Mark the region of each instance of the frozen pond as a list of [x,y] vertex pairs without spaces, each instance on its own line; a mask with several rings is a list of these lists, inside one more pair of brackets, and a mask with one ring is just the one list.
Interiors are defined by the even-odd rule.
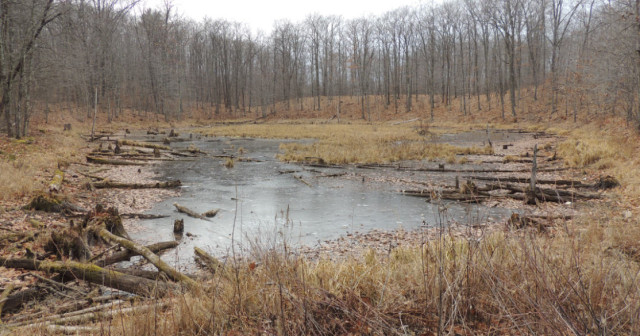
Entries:
[[[321,177],[299,165],[281,162],[276,159],[279,145],[284,140],[238,139],[217,138],[192,142],[200,149],[211,154],[191,161],[172,161],[160,164],[156,168],[162,180],[179,179],[183,184],[181,196],[160,203],[147,213],[167,215],[171,218],[138,221],[141,228],[132,233],[133,238],[146,243],[170,240],[174,240],[173,219],[183,218],[185,222],[185,232],[177,251],[163,256],[167,261],[181,264],[192,264],[194,246],[201,247],[215,255],[227,255],[230,251],[232,237],[239,252],[252,239],[270,240],[286,238],[291,245],[303,244],[313,246],[321,241],[334,239],[350,232],[366,232],[372,229],[391,230],[401,228],[409,230],[420,227],[424,221],[428,225],[437,225],[437,208],[423,199],[406,196],[397,192],[397,187],[383,183],[363,182],[360,178]],[[449,203],[447,207],[448,219],[466,223],[476,223],[484,220],[494,221],[510,215],[511,211],[505,209],[463,204]],[[217,208],[222,209],[210,222],[190,217],[175,211],[172,203],[178,203],[200,213]],[[236,161],[234,168],[227,168],[223,165],[225,160],[211,156],[226,153],[237,154],[241,147],[245,153],[243,157],[257,160],[253,162]],[[326,168],[320,170],[327,173],[336,173],[346,171],[358,173],[359,169],[353,168],[338,169]],[[176,143],[171,147],[186,148],[189,143]],[[311,187],[293,177],[301,176]]]

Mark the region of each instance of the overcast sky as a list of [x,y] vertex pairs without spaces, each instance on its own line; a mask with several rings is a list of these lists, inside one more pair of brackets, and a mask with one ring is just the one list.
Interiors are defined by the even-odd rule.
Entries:
[[[317,0],[313,1],[297,0],[224,0],[220,1],[194,0],[173,0],[172,3],[175,10],[181,15],[200,21],[205,17],[215,19],[220,18],[248,24],[254,31],[260,29],[266,32],[270,32],[276,20],[288,19],[294,22],[302,21],[309,14],[316,13],[324,15],[341,15],[346,19],[380,14],[406,5],[417,5],[420,0]],[[143,0],[139,8],[159,8],[163,6],[164,0]],[[430,2],[433,0],[423,0],[422,2]]]

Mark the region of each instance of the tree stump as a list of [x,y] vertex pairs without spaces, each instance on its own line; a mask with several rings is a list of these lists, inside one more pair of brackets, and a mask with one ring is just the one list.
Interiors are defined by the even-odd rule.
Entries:
[[182,234],[184,231],[184,220],[182,219],[177,219],[174,221],[174,225],[173,232],[176,234]]

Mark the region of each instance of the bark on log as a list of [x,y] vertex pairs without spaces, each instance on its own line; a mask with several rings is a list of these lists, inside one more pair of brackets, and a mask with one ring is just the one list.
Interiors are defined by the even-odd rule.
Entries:
[[[139,255],[138,253],[128,250],[117,252],[106,258],[102,260],[95,262],[96,265],[103,267],[117,263],[122,261],[129,260],[131,257]],[[147,249],[152,252],[155,253],[168,249],[176,247],[179,243],[176,241],[166,241],[153,244],[146,246]]]
[[86,308],[65,313],[60,313],[46,316],[30,320],[23,321],[12,323],[4,325],[7,327],[16,327],[35,324],[39,323],[46,322],[63,319],[69,317],[81,315],[107,309],[112,308],[123,303],[123,300],[116,300],[111,302],[92,307]]
[[166,215],[158,215],[148,214],[130,213],[124,213],[119,216],[127,218],[147,219],[154,219],[167,218],[170,216]]
[[158,280],[165,281],[169,280],[165,273],[157,271],[151,271],[129,268],[120,268],[114,267],[113,270],[126,274],[130,275],[144,278],[152,280]]
[[211,218],[216,216],[220,210],[221,209],[213,209],[201,214],[206,217]]
[[192,217],[207,221],[211,221],[209,219],[202,215],[192,210],[180,205],[176,203],[174,203],[174,205],[176,208],[178,212],[184,213]]
[[155,149],[164,150],[171,150],[171,148],[167,146],[161,145],[145,142],[140,142],[128,140],[118,140],[118,142],[122,147],[122,145],[135,147],[139,147]]
[[56,193],[61,191],[62,189],[62,185],[64,178],[64,172],[58,169],[54,172],[54,175],[49,185],[49,192],[51,193],[56,192]]
[[86,156],[86,159],[88,163],[100,164],[117,165],[145,165],[148,163],[142,162],[137,162],[122,160],[116,160],[100,158],[92,156]]
[[[507,169],[451,169],[429,168],[422,168],[400,167],[395,168],[400,171],[406,171],[429,172],[459,173],[515,173],[530,172],[530,169],[515,169],[511,170]],[[566,167],[561,167],[559,168],[542,168],[538,169],[538,172],[551,172],[564,171],[570,169]]]
[[74,335],[89,334],[96,334],[100,332],[100,328],[96,327],[84,326],[65,326],[48,324],[46,327],[47,331],[57,334],[70,334]]
[[[597,194],[588,194],[570,191],[566,190],[550,189],[536,188],[535,192],[538,199],[544,201],[549,201],[561,203],[566,201],[598,199],[602,197]],[[483,190],[508,190],[517,193],[524,193],[526,188],[519,187],[508,184],[488,184]],[[515,199],[520,199],[520,196],[508,195],[506,196]]]
[[0,297],[0,317],[2,314],[3,308],[7,299],[14,288],[14,285],[11,283],[9,283],[5,288]]
[[223,272],[223,276],[225,271],[224,268],[224,264],[217,259],[198,247],[194,247],[194,253],[198,260],[204,264],[211,272],[215,273],[219,271]]
[[178,180],[174,181],[161,182],[151,183],[127,183],[115,182],[104,180],[105,181],[93,183],[93,187],[100,189],[108,188],[127,189],[164,188],[173,188],[181,186],[181,181]]
[[27,259],[12,259],[0,258],[0,265],[12,268],[18,268],[43,271],[50,273],[60,273],[65,278],[74,279],[78,279],[143,296],[152,296],[155,294],[161,296],[165,294],[171,289],[176,288],[166,283],[157,282],[142,278],[128,275],[118,272],[102,268],[95,265],[69,261],[64,262],[46,261],[42,261]]
[[49,293],[49,290],[45,288],[37,286],[20,291],[8,296],[4,304],[2,314],[10,313],[19,310],[22,305],[27,302],[35,299],[39,299],[43,297]]
[[171,280],[182,282],[192,288],[197,287],[197,283],[190,278],[179,272],[167,264],[158,256],[144,246],[135,243],[127,239],[119,237],[102,228],[95,233],[105,240],[113,243],[117,243],[124,247],[141,255],[159,269],[167,274]]
[[478,203],[491,197],[491,196],[485,193],[478,191],[478,193],[462,193],[456,190],[444,190],[440,191],[430,190],[403,190],[402,193],[409,196],[428,198],[429,201],[441,199],[446,200],[456,201],[470,203]]
[[81,323],[86,323],[101,319],[111,318],[119,314],[125,315],[145,312],[150,310],[159,308],[162,309],[168,305],[168,303],[162,303],[156,306],[152,305],[131,307],[114,309],[106,311],[99,311],[86,313],[86,314],[70,316],[53,321],[53,323],[60,325],[62,324]]
[[[481,181],[502,182],[523,183],[530,184],[530,178],[508,177],[502,177],[480,176],[471,176],[469,175],[464,177],[469,179]],[[557,180],[537,179],[537,184],[550,184],[558,186],[566,186],[580,188],[590,188],[594,186],[590,184],[585,184],[580,181],[572,180],[559,179]]]
[[305,184],[310,187],[312,187],[312,185],[301,177],[302,176],[294,175],[293,176],[294,178]]

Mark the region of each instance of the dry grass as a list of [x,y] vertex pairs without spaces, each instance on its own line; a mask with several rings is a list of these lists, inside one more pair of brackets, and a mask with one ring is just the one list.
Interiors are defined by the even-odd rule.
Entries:
[[489,147],[461,147],[444,144],[432,143],[426,138],[418,134],[418,130],[412,126],[377,124],[317,124],[301,121],[296,123],[252,124],[225,126],[218,126],[198,130],[204,134],[220,136],[268,138],[285,139],[318,139],[310,143],[286,143],[279,146],[283,153],[278,158],[284,161],[304,162],[311,158],[320,159],[326,163],[335,164],[358,163],[385,163],[406,160],[414,160],[444,158],[454,163],[456,154],[490,154],[493,150]]
[[0,154],[0,200],[7,200],[28,195],[44,188],[44,183],[51,178],[55,169],[60,165],[64,166],[70,162],[82,160],[78,149],[85,144],[76,132],[59,132],[48,129],[42,133],[38,132],[32,137],[20,140],[1,138],[0,143],[2,154]]
[[[451,237],[445,229],[439,239],[425,241],[423,246],[396,248],[389,254],[370,251],[363,257],[336,261],[325,260],[311,261],[292,256],[290,247],[282,244],[254,245],[251,262],[228,265],[227,278],[218,274],[200,290],[175,297],[168,311],[114,321],[109,335],[178,334],[187,335],[222,334],[293,334],[297,335],[358,334],[434,334],[438,331],[465,334],[637,334],[640,330],[637,312],[640,308],[640,290],[637,279],[640,269],[638,263],[627,256],[621,246],[626,243],[626,250],[639,247],[637,243],[631,247],[627,235],[640,235],[637,223],[584,222],[579,220],[573,229],[558,231],[554,236],[513,232],[498,232],[478,240]],[[603,213],[599,220],[606,220],[612,213]]]

